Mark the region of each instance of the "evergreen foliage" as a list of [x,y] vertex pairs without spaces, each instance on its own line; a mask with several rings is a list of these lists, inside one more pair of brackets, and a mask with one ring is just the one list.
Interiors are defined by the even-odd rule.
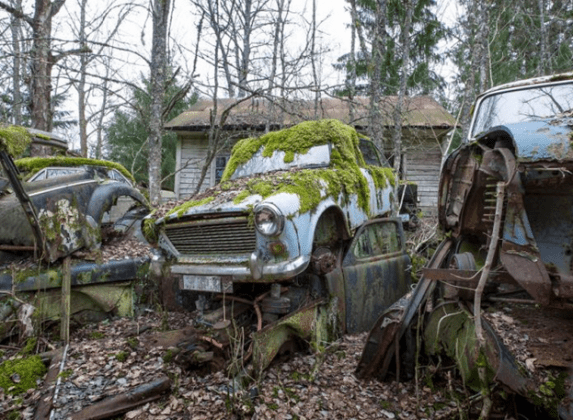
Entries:
[[[433,11],[437,0],[418,0],[413,11],[412,24],[410,34],[412,42],[411,46],[409,71],[407,84],[409,96],[427,94],[441,90],[445,84],[443,78],[434,71],[432,64],[440,61],[440,55],[437,50],[437,44],[447,36],[447,31],[445,27],[437,18]],[[406,11],[404,2],[397,0],[388,0],[385,51],[381,82],[383,95],[396,95],[398,91],[400,78],[400,71],[402,64],[402,55],[400,39],[402,25],[405,19]],[[357,51],[355,55],[357,82],[356,93],[364,96],[368,93],[371,69],[371,50],[365,51],[357,45]],[[364,31],[367,41],[372,41],[375,19],[375,0],[357,0],[357,28]],[[346,73],[347,78],[351,77],[351,54],[345,54],[339,58],[335,68]],[[347,91],[339,91],[339,95],[348,95]]]
[[[148,163],[149,157],[147,143],[150,106],[149,85],[148,81],[144,80],[145,91],[138,89],[132,89],[132,110],[117,110],[109,124],[105,127],[106,139],[106,149],[105,153],[106,159],[120,163],[132,173],[137,182],[147,185],[148,181]],[[162,177],[164,181],[161,188],[173,190],[174,186],[174,176],[175,166],[177,138],[175,132],[166,132],[162,139]],[[196,101],[197,97],[194,93],[190,98],[178,101],[164,120],[168,121],[188,109]],[[174,95],[180,90],[180,86],[171,84],[167,89],[165,103],[169,102]]]

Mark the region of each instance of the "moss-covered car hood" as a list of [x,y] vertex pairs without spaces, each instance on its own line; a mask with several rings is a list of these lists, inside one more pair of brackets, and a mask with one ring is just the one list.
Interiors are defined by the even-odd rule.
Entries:
[[[158,223],[188,215],[206,212],[244,210],[252,207],[259,202],[274,196],[280,196],[279,201],[285,201],[285,197],[290,197],[291,201],[298,201],[298,205],[289,205],[289,211],[302,213],[311,211],[329,196],[344,204],[353,196],[358,197],[358,205],[369,214],[370,189],[363,171],[367,171],[374,180],[376,188],[383,188],[395,184],[395,178],[391,169],[366,164],[359,148],[360,137],[355,129],[336,120],[306,121],[293,127],[276,132],[269,133],[260,137],[241,140],[235,146],[222,178],[221,184],[193,197],[185,203],[174,208],[165,215],[159,215]],[[310,148],[325,144],[332,144],[330,164],[327,168],[311,169],[294,169],[263,174],[248,178],[231,179],[237,168],[251,159],[255,153],[262,151],[262,156],[270,157],[277,151],[284,152],[284,162],[291,162],[297,154],[306,154]]]

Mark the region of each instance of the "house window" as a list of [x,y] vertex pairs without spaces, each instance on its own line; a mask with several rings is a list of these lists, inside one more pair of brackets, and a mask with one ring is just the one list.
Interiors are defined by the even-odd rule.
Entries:
[[218,156],[216,157],[215,168],[215,184],[218,184],[221,180],[224,170],[229,159],[229,156]]

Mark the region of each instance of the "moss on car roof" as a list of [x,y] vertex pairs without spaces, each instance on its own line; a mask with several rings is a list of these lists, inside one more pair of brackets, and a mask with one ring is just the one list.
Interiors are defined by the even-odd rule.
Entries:
[[32,139],[31,135],[24,127],[18,126],[8,126],[4,127],[0,127],[0,146],[12,156],[16,157],[22,155],[22,154],[30,143]]
[[276,150],[285,152],[284,163],[293,162],[295,154],[304,154],[312,147],[332,143],[334,147],[339,153],[341,161],[333,162],[334,166],[343,163],[354,163],[362,167],[366,166],[362,155],[359,151],[359,136],[354,128],[334,119],[324,119],[326,120],[310,121],[304,122],[292,127],[278,131],[268,133],[260,137],[240,140],[233,148],[231,157],[222,176],[221,182],[230,179],[238,166],[245,163],[263,146],[262,156],[271,157]]
[[64,167],[76,167],[84,165],[97,166],[101,166],[116,169],[135,184],[135,180],[131,173],[122,165],[116,162],[78,157],[56,156],[54,157],[31,157],[19,159],[14,162],[20,171],[27,173],[27,177],[30,177],[39,171],[44,168],[53,166]]

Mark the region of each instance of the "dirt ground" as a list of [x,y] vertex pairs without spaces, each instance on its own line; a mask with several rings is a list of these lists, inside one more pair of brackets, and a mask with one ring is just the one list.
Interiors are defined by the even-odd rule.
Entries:
[[[58,380],[52,384],[41,383],[22,398],[16,398],[0,393],[0,418],[33,418],[37,407],[54,402],[49,419],[82,419],[103,417],[89,417],[89,406],[102,413],[98,405],[163,378],[168,379],[169,389],[149,401],[130,408],[123,414],[110,417],[116,419],[303,419],[424,419],[467,418],[468,413],[479,409],[480,395],[470,395],[452,373],[433,377],[431,368],[427,377],[404,383],[382,383],[375,380],[363,381],[356,379],[354,373],[367,335],[347,335],[331,345],[321,354],[303,351],[272,364],[259,381],[252,381],[246,388],[238,389],[223,370],[203,376],[194,371],[186,371],[172,361],[173,348],[163,347],[160,337],[165,337],[164,331],[182,329],[190,325],[189,315],[178,313],[157,313],[149,311],[140,316],[100,322],[74,331],[63,363],[58,366]],[[506,401],[494,407],[493,418],[509,418]],[[5,349],[4,358],[9,357],[10,349]],[[150,347],[145,344],[151,342],[156,343]]]

